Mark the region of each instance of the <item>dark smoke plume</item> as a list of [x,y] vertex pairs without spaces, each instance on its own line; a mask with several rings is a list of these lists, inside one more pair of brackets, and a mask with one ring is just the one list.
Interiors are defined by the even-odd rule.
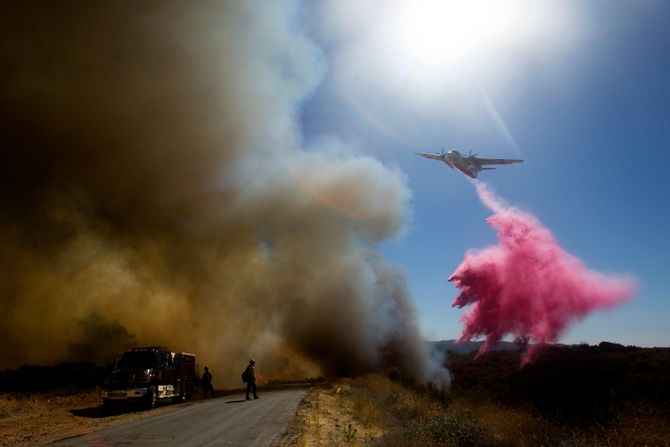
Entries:
[[403,175],[373,159],[349,153],[333,139],[311,148],[303,147],[298,120],[301,104],[319,83],[326,67],[322,53],[307,39],[296,21],[299,11],[294,1],[236,1],[214,2],[15,2],[4,5],[0,21],[0,300],[0,367],[15,367],[27,362],[42,364],[89,356],[124,349],[128,343],[159,344],[194,352],[214,370],[218,384],[238,383],[238,371],[252,354],[266,377],[358,373],[394,365],[419,380],[448,384],[448,374],[430,359],[419,334],[402,271],[385,263],[374,250],[375,244],[401,232],[410,194]]

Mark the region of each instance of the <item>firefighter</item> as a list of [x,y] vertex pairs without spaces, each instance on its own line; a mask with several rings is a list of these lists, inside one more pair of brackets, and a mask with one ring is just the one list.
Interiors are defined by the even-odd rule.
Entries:
[[247,387],[246,394],[246,400],[251,400],[249,395],[252,390],[254,399],[258,399],[259,397],[256,390],[256,381],[254,367],[256,361],[252,358],[249,363],[245,371]]
[[212,385],[212,375],[209,371],[208,367],[206,365],[204,368],[204,372],[201,378],[201,384],[203,388],[203,399],[207,399],[208,391],[212,398],[215,397],[214,393],[214,389]]

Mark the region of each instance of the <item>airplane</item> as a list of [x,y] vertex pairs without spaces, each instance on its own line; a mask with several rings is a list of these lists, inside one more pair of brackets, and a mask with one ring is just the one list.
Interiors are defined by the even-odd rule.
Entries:
[[486,165],[521,163],[524,160],[510,159],[503,159],[485,158],[477,157],[477,154],[472,155],[471,150],[469,155],[465,156],[456,150],[451,150],[445,153],[444,149],[439,153],[427,153],[415,152],[415,154],[429,159],[442,161],[450,167],[457,169],[466,175],[473,178],[477,178],[478,173],[483,170],[493,170],[497,168],[482,167]]

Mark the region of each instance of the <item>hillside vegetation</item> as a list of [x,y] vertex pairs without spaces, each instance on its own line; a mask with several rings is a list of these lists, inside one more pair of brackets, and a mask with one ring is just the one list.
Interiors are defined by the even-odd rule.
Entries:
[[[551,446],[571,447],[592,446],[670,446],[670,349],[629,347],[602,342],[599,346],[554,346],[543,352],[536,362],[520,369],[521,355],[518,350],[499,350],[477,358],[473,353],[448,352],[448,365],[453,375],[452,388],[447,392],[405,381],[396,371],[334,381],[330,385],[312,388],[284,444],[292,446],[345,445],[374,446]],[[66,363],[50,367],[30,366],[0,372],[0,433],[1,445],[25,445],[52,438],[71,422],[70,431],[89,430],[105,423],[118,423],[129,417],[145,417],[141,414],[96,418],[100,400],[96,389],[108,368],[82,363]]]
[[386,375],[372,375],[340,381],[327,388],[313,388],[300,414],[296,445],[440,446],[670,446],[670,349],[647,349],[604,343],[598,346],[559,346],[550,348],[533,364],[521,368],[519,351],[498,351],[476,358],[474,354],[450,354],[449,359],[454,378],[452,389],[447,393],[404,381],[393,371]]

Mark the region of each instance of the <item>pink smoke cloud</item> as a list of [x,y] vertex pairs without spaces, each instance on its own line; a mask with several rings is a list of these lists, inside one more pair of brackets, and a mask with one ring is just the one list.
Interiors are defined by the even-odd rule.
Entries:
[[450,278],[461,291],[451,305],[460,307],[472,304],[472,308],[461,317],[464,326],[460,341],[466,341],[484,336],[485,341],[480,350],[480,355],[508,334],[529,345],[522,360],[524,364],[533,360],[546,344],[557,341],[568,325],[597,309],[609,309],[630,299],[636,291],[636,281],[630,277],[607,275],[590,270],[580,260],[566,252],[557,242],[551,233],[532,214],[514,209],[499,198],[482,182],[474,181],[480,201],[495,213],[486,220],[498,233],[498,243],[483,249],[468,251],[463,261]]

